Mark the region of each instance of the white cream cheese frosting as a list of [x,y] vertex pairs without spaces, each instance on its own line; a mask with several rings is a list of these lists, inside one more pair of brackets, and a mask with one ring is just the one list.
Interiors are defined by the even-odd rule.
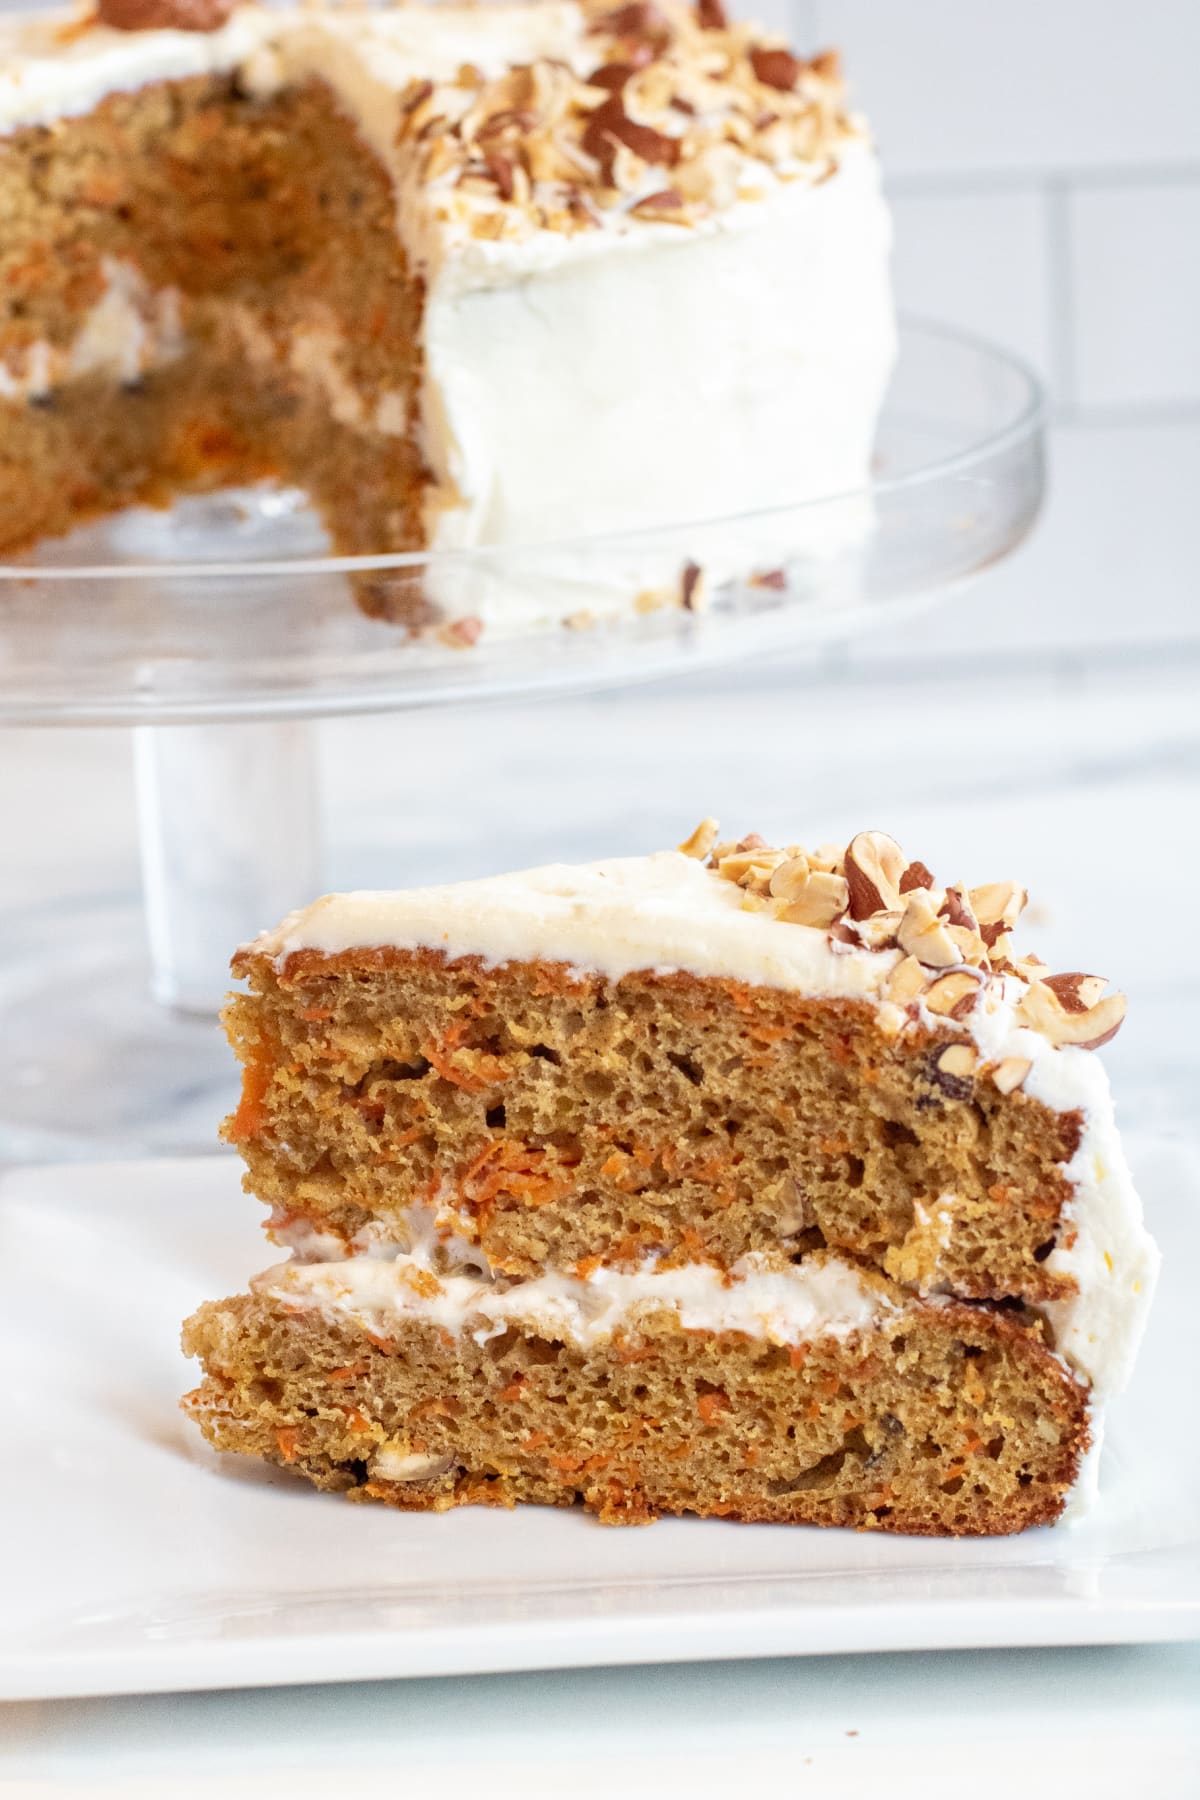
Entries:
[[896,1307],[850,1263],[831,1257],[777,1271],[762,1266],[751,1256],[734,1266],[728,1281],[722,1271],[699,1262],[666,1271],[649,1263],[631,1272],[602,1266],[584,1278],[555,1270],[510,1286],[496,1286],[477,1275],[433,1274],[426,1257],[362,1255],[335,1262],[286,1263],[256,1278],[255,1289],[284,1301],[297,1301],[348,1317],[382,1337],[402,1319],[419,1318],[458,1336],[468,1332],[480,1344],[513,1324],[528,1326],[541,1335],[589,1346],[657,1311],[672,1313],[684,1330],[742,1333],[778,1344],[795,1344],[825,1335],[844,1336],[868,1328]]
[[84,20],[82,13],[67,9],[0,15],[0,134],[88,113],[111,93],[134,92],[155,82],[229,73],[251,57],[270,34],[280,29],[279,16],[262,7],[238,7],[224,25],[213,31],[151,30],[127,32]]
[[780,923],[765,913],[748,910],[742,890],[717,878],[695,858],[673,851],[578,865],[554,865],[449,885],[388,892],[363,891],[324,896],[256,939],[252,950],[281,964],[293,953],[307,950],[329,955],[360,948],[438,949],[451,958],[479,956],[488,964],[537,960],[565,963],[581,973],[615,978],[643,969],[677,970],[797,991],[855,996],[878,993],[899,955],[832,947],[825,933]]

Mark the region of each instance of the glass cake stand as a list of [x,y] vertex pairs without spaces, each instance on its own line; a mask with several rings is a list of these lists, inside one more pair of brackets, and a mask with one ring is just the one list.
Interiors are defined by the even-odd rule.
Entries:
[[[1036,376],[1007,352],[941,326],[905,321],[897,366],[879,424],[871,486],[757,514],[557,544],[366,558],[330,557],[317,520],[298,494],[266,488],[186,500],[167,511],[135,510],[73,534],[0,571],[0,724],[133,727],[142,873],[141,902],[44,905],[5,920],[0,960],[0,1161],[207,1150],[236,1082],[216,1020],[232,946],[322,889],[311,720],[613,687],[847,637],[953,591],[1020,544],[1038,513],[1044,486],[1044,398]],[[631,596],[677,595],[692,566],[705,570],[702,607],[633,611]],[[532,597],[548,622],[475,634],[475,619]],[[455,628],[418,641],[397,621],[434,596]],[[379,616],[368,616],[352,598],[367,587]]]

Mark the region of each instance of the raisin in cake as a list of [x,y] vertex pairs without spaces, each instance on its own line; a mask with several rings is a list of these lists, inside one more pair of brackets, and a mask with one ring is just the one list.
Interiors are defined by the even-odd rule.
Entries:
[[326,896],[239,952],[233,967],[250,985],[226,1013],[245,1079],[240,1107],[226,1125],[287,1260],[256,1279],[247,1295],[202,1307],[184,1331],[205,1378],[185,1403],[211,1444],[295,1467],[318,1486],[411,1509],[522,1501],[585,1505],[610,1522],[674,1512],[939,1534],[1007,1533],[1054,1519],[1094,1465],[1104,1402],[1127,1378],[1158,1262],[1116,1136],[1107,1080],[1095,1050],[1120,1026],[1125,1001],[1088,974],[1056,974],[1014,949],[1010,933],[1026,897],[1013,882],[942,886],[883,833],[863,832],[844,850],[773,850],[756,837],[719,845],[707,824],[679,852],[517,874],[439,889]]
[[[871,143],[848,109],[835,57],[798,58],[767,32],[681,0],[269,10],[217,0],[102,0],[101,11],[0,20],[0,554],[101,513],[194,490],[277,478],[306,489],[343,554],[542,544],[761,511],[862,488],[894,342],[887,259],[890,232]],[[601,576],[572,557],[523,565],[518,578],[441,568],[424,585],[359,582],[363,604],[470,643],[481,631],[555,613],[696,603],[706,578],[769,576],[793,553],[826,553],[862,533],[862,514],[849,502],[835,517],[714,532],[656,547],[639,540]]]

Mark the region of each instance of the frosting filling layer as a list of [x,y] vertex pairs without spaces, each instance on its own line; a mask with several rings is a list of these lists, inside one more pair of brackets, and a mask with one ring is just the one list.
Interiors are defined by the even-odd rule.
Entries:
[[869,1327],[896,1307],[849,1262],[830,1257],[781,1271],[764,1268],[755,1258],[745,1258],[727,1275],[706,1263],[661,1270],[649,1263],[632,1272],[602,1266],[583,1278],[556,1271],[503,1288],[477,1275],[434,1274],[426,1257],[401,1255],[390,1258],[365,1255],[334,1262],[288,1263],[259,1276],[255,1288],[285,1302],[300,1302],[351,1318],[381,1336],[400,1319],[419,1319],[482,1343],[514,1324],[529,1326],[544,1336],[590,1345],[662,1309],[675,1314],[683,1330],[739,1332],[778,1344],[795,1344],[822,1335],[844,1336]]
[[37,339],[20,353],[19,359],[0,360],[0,399],[23,403],[43,399],[62,383],[100,373],[125,385],[135,385],[143,374],[175,361],[185,350],[178,290],[171,288],[154,289],[135,266],[122,258],[104,257],[101,264],[105,290],[83,316],[73,341],[65,349]]

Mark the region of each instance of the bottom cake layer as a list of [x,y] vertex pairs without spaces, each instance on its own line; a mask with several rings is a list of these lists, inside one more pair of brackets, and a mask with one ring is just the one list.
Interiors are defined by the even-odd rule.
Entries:
[[659,1309],[588,1343],[550,1336],[532,1320],[516,1320],[497,1330],[453,1333],[419,1313],[397,1317],[386,1338],[354,1318],[261,1292],[203,1306],[184,1327],[184,1349],[202,1361],[206,1379],[183,1403],[213,1447],[292,1466],[319,1487],[409,1510],[441,1510],[461,1504],[582,1504],[608,1523],[641,1523],[666,1513],[879,1529],[923,1535],[988,1535],[1014,1532],[1058,1517],[1089,1443],[1087,1392],[1042,1340],[1041,1327],[1027,1315],[953,1302],[914,1302],[891,1308],[869,1327],[788,1344],[740,1332],[687,1329],[670,1309]]

